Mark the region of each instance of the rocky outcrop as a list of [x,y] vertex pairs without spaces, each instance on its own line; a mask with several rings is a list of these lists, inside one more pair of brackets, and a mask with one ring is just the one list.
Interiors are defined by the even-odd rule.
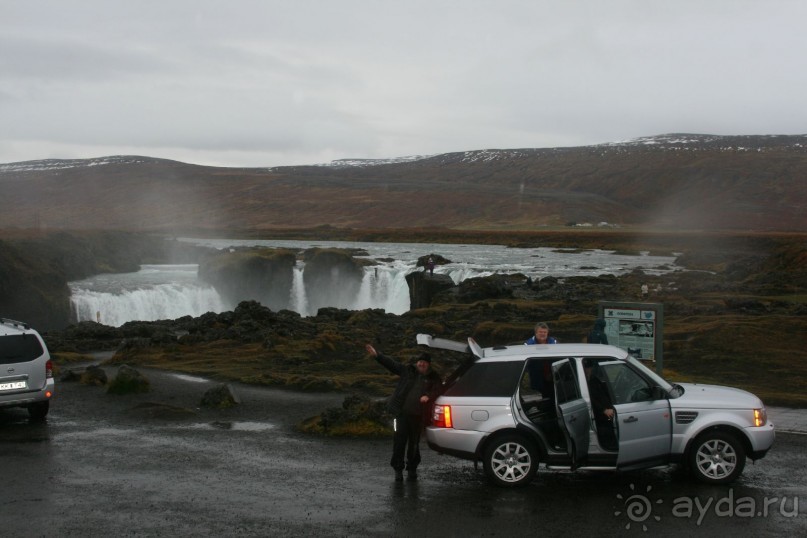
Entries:
[[296,251],[284,249],[249,248],[251,249],[231,249],[209,257],[200,263],[198,272],[199,278],[215,287],[226,303],[232,307],[245,300],[255,300],[272,309],[277,310],[289,308],[290,292],[293,281],[293,270],[296,263]]
[[203,396],[199,405],[203,407],[223,409],[232,407],[241,403],[240,398],[231,384],[221,384],[206,391]]
[[406,275],[406,280],[409,288],[410,304],[411,309],[425,308],[430,306],[434,297],[443,291],[454,287],[454,283],[450,276],[443,274],[430,274],[425,271],[416,271]]
[[386,411],[386,405],[384,401],[359,395],[351,395],[346,397],[341,407],[327,409],[317,417],[313,417],[301,423],[300,428],[304,432],[321,434],[329,436],[343,436],[347,437],[360,436],[368,436],[385,437],[393,434],[392,426],[393,417]]
[[416,264],[416,267],[422,267],[426,270],[428,270],[430,258],[435,267],[452,263],[449,259],[437,254],[432,253],[419,257]]
[[40,331],[65,328],[71,321],[69,281],[82,279],[98,273],[130,272],[137,271],[142,263],[194,263],[207,249],[157,236],[119,232],[55,232],[49,233],[35,232],[20,235],[0,242],[0,316],[23,321]]
[[513,290],[515,286],[523,285],[527,279],[522,275],[503,275],[497,274],[484,277],[470,278],[463,281],[459,284],[439,293],[434,297],[433,302],[442,304],[451,303],[471,303],[482,300],[491,299],[501,299],[512,298],[514,294]]
[[343,308],[353,304],[361,286],[364,274],[363,266],[348,250],[338,249],[326,249],[314,248],[304,251],[305,270],[303,274],[303,280],[308,301],[308,310],[314,312],[323,307],[332,307]]
[[108,377],[105,370],[99,366],[95,365],[89,365],[81,375],[79,380],[81,384],[96,386],[105,386],[108,382]]
[[107,390],[108,394],[127,394],[148,392],[150,389],[150,382],[143,374],[134,368],[124,364],[120,366],[116,375],[108,385]]
[[65,327],[69,322],[69,299],[70,293],[64,271],[53,265],[39,259],[31,253],[27,253],[25,245],[12,245],[6,242],[0,241],[0,303],[2,310],[0,316],[23,321],[40,330],[45,330]]

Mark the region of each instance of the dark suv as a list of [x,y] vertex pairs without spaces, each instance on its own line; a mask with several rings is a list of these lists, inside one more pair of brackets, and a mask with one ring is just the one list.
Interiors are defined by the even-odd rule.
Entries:
[[557,469],[639,469],[679,462],[686,464],[699,481],[715,484],[731,482],[741,474],[747,458],[762,459],[774,442],[774,428],[759,397],[735,388],[687,383],[671,384],[620,348],[596,344],[515,345],[482,348],[469,338],[468,345],[418,334],[418,344],[465,352],[468,358],[446,382],[444,393],[435,401],[432,424],[426,428],[427,443],[435,451],[481,462],[490,480],[500,486],[518,486],[530,482],[540,464]]
[[51,359],[45,343],[37,331],[21,322],[0,318],[0,407],[26,407],[32,420],[43,420],[48,413],[50,401],[54,393],[54,383]]

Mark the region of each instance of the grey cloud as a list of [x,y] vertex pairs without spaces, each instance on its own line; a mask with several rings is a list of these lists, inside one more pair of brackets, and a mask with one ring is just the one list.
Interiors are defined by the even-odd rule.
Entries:
[[214,0],[122,3],[93,0],[6,2],[0,24],[0,117],[5,118],[0,140],[0,162],[43,157],[35,152],[68,151],[75,157],[128,148],[186,155],[205,161],[233,158],[232,164],[278,165],[316,157],[389,157],[495,147],[536,147],[589,144],[675,131],[724,134],[793,133],[804,131],[807,118],[802,102],[807,76],[799,67],[807,39],[801,27],[807,15],[807,3],[785,0],[766,4],[745,0],[646,2],[615,0],[607,2],[484,0],[445,3],[417,0],[401,3],[360,0],[287,2],[248,0],[227,3]]

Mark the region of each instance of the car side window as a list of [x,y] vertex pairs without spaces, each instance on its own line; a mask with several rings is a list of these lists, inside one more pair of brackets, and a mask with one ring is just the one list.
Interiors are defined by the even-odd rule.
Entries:
[[613,396],[613,400],[615,405],[626,403],[653,400],[653,394],[652,387],[646,380],[624,363],[614,363],[604,366],[605,377],[604,381],[608,384]]
[[555,373],[555,386],[557,398],[557,403],[561,404],[578,399],[582,398],[579,388],[579,384],[570,360],[561,365]]
[[474,396],[493,397],[504,396],[509,397],[513,395],[517,389],[523,368],[523,361],[509,361],[507,362],[475,363],[446,390],[444,394],[454,396]]

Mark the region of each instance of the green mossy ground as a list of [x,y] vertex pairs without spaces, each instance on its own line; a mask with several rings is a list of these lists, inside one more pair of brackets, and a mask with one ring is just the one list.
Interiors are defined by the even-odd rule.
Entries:
[[[524,341],[531,333],[535,321],[546,321],[560,342],[582,342],[595,321],[598,300],[635,301],[644,299],[637,293],[642,282],[664,290],[645,299],[664,304],[664,373],[671,381],[692,381],[733,386],[755,392],[769,405],[807,407],[807,350],[801,340],[807,332],[807,243],[803,236],[733,236],[639,237],[633,243],[625,233],[577,234],[556,234],[550,238],[513,234],[512,241],[520,246],[545,246],[618,249],[628,251],[685,252],[681,260],[704,273],[680,273],[658,277],[640,274],[581,281],[569,279],[565,287],[547,289],[540,285],[527,295],[515,293],[513,298],[477,301],[467,304],[439,304],[397,316],[376,310],[323,312],[312,318],[269,316],[266,320],[254,319],[241,327],[219,315],[209,326],[221,330],[222,336],[211,341],[197,335],[144,346],[123,347],[111,362],[181,371],[217,379],[313,391],[337,391],[381,398],[390,393],[397,379],[364,353],[365,342],[403,361],[418,353],[414,337],[420,332],[463,342],[471,335],[483,346]],[[457,365],[456,353],[434,351],[434,366],[445,376]],[[345,434],[374,431],[363,417],[343,426]],[[234,329],[257,325],[262,333]],[[339,428],[331,423],[328,435],[336,435]],[[317,432],[316,419],[307,428]]]

